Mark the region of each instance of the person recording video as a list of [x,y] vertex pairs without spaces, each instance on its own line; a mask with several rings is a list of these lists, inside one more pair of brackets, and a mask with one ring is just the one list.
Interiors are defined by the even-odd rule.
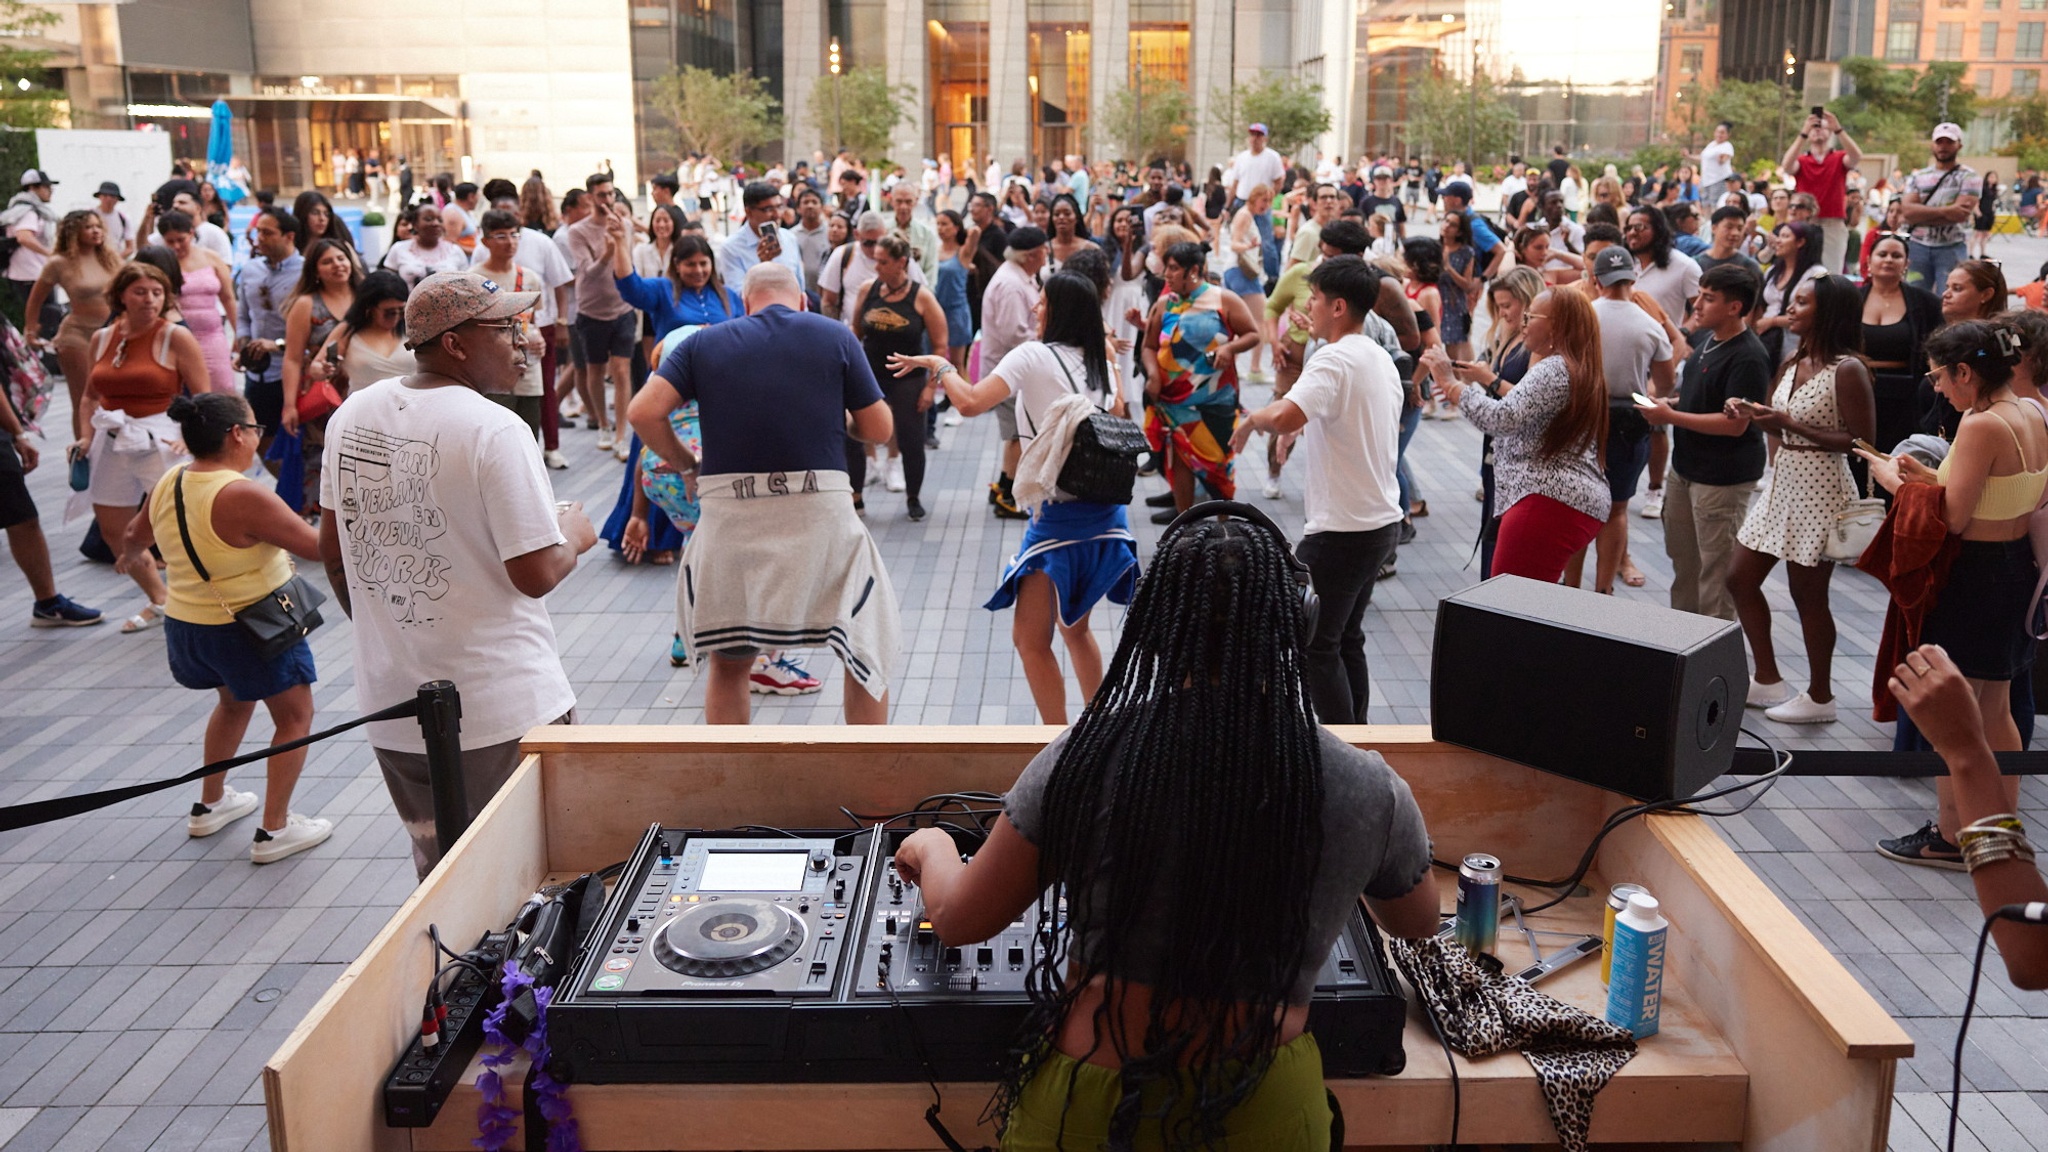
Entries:
[[894,857],[898,874],[920,887],[925,915],[947,947],[991,939],[1041,897],[1066,900],[1069,922],[1044,924],[1028,979],[1033,1008],[994,1104],[1005,1148],[1203,1146],[1325,1150],[1331,1123],[1317,1041],[1305,1029],[1315,976],[1361,893],[1384,930],[1408,939],[1435,934],[1440,920],[1427,831],[1409,789],[1377,753],[1359,751],[1318,726],[1303,671],[1306,571],[1271,521],[1245,505],[1216,502],[1196,506],[1167,529],[1138,591],[1108,676],[1079,720],[1033,759],[1011,790],[984,847],[966,864],[946,831],[925,828],[906,839]]

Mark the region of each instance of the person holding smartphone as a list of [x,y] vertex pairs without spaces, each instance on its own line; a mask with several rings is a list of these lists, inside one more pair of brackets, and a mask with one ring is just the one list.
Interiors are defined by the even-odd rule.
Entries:
[[1811,194],[1817,202],[1816,221],[1822,232],[1821,265],[1828,269],[1842,269],[1848,242],[1846,211],[1847,172],[1859,165],[1863,154],[1832,112],[1816,104],[1801,129],[1801,135],[1791,143],[1781,160],[1781,168],[1795,175],[1795,191]]
[[804,284],[804,269],[799,245],[794,235],[779,225],[784,199],[775,186],[763,181],[750,181],[742,191],[743,223],[719,248],[716,259],[720,279],[727,284],[740,284],[744,282],[746,272],[757,264],[773,262],[787,266],[797,275],[799,284]]
[[1737,613],[1726,582],[1738,532],[1765,468],[1766,454],[1762,435],[1743,410],[1730,410],[1730,399],[1762,404],[1768,397],[1773,364],[1762,343],[1744,322],[1761,294],[1761,276],[1743,265],[1727,262],[1703,273],[1693,316],[1699,328],[1676,395],[1642,409],[1642,415],[1652,426],[1673,428],[1671,469],[1666,479],[1664,516],[1665,550],[1673,564],[1672,608],[1734,621]]

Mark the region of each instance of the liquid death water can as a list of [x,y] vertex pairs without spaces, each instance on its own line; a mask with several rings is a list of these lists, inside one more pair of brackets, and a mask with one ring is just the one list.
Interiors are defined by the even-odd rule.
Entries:
[[1464,857],[1460,870],[1456,909],[1455,940],[1473,954],[1492,953],[1497,945],[1502,875],[1501,865],[1496,857],[1475,852]]
[[1666,952],[1668,921],[1660,915],[1658,901],[1646,893],[1631,894],[1626,908],[1616,917],[1613,936],[1612,962],[1606,1020],[1629,1031],[1639,1040],[1658,1032]]
[[1604,914],[1603,933],[1604,948],[1601,961],[1601,980],[1603,985],[1610,984],[1614,941],[1614,927],[1617,916],[1627,905],[1629,897],[1637,893],[1647,894],[1648,890],[1641,885],[1630,883],[1621,883],[1613,886],[1608,897]]

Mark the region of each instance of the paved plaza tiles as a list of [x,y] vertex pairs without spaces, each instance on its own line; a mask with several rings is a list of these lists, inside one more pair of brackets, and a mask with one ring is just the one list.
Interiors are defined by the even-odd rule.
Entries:
[[[262,869],[247,862],[249,820],[207,841],[185,836],[190,789],[165,792],[76,819],[0,835],[0,1151],[266,1148],[259,1068],[413,887],[405,839],[364,742],[346,736],[314,748],[293,806],[337,822],[331,842]],[[1953,1041],[1978,920],[1965,876],[1897,866],[1873,854],[1871,840],[1915,827],[1932,809],[1932,787],[1921,781],[1789,778],[1747,815],[1715,826],[1916,1039],[1919,1054],[1899,1067],[1891,1146],[1904,1152],[1940,1147]],[[209,700],[170,681],[160,632],[124,637],[112,622],[138,606],[134,585],[75,553],[84,522],[59,523],[67,492],[61,468],[47,464],[31,477],[67,594],[107,610],[110,624],[77,631],[30,631],[30,594],[9,564],[0,577],[0,804],[166,777],[196,766]],[[1022,527],[989,516],[984,488],[997,460],[992,420],[943,429],[944,447],[931,455],[922,524],[902,517],[902,497],[870,489],[868,515],[901,596],[906,649],[892,714],[899,723],[1002,724],[1037,720],[1008,637],[1010,617],[980,607]],[[600,547],[548,601],[584,721],[693,724],[702,718],[702,672],[668,666],[674,569],[626,567]],[[1430,512],[1367,616],[1375,722],[1425,723],[1434,604],[1472,582],[1478,434],[1464,421],[1424,422],[1410,454]],[[1965,1147],[2001,1150],[2048,1147],[2048,1000],[2012,989],[1995,961],[1987,974],[1966,1060]],[[1773,731],[1792,748],[1887,748],[1889,733],[1867,719],[1872,655],[1887,596],[1871,578],[1841,570],[1832,589],[1840,636],[1834,679],[1843,719],[1830,727]],[[386,702],[356,699],[347,622],[336,613],[316,637],[318,727]],[[564,434],[573,469],[553,474],[559,497],[584,500],[600,521],[617,493],[621,468],[581,429]],[[841,673],[821,652],[807,662],[828,681],[818,696],[755,699],[759,722],[836,723]],[[1660,603],[1670,580],[1658,522],[1631,517],[1631,548],[1650,580],[1626,597]],[[1807,671],[1782,574],[1768,584],[1787,675],[1798,682]],[[1290,475],[1283,500],[1263,503],[1291,532],[1300,530],[1300,483]],[[2038,821],[2048,809],[2048,790],[2028,779],[2024,811]],[[1120,612],[1101,607],[1093,625],[1112,644]],[[1140,517],[1141,554],[1149,557],[1158,529]],[[261,780],[253,767],[235,776],[243,788]]]

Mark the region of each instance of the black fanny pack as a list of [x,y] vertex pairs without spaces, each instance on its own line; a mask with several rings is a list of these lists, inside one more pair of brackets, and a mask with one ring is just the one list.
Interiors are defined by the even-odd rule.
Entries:
[[186,469],[181,467],[174,483],[174,500],[180,536],[187,556],[199,576],[214,593],[221,606],[250,636],[259,655],[267,662],[286,654],[324,621],[317,610],[327,597],[296,572],[282,584],[255,602],[239,610],[231,609],[212,585],[210,575],[192,546],[182,490],[182,479]]

